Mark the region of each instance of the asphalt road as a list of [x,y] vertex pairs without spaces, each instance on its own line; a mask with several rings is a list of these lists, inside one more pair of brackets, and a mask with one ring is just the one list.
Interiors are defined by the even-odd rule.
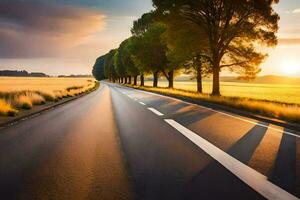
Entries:
[[11,127],[0,129],[0,199],[140,199],[144,200],[169,199],[298,199],[300,195],[300,140],[299,133],[269,124],[184,102],[179,100],[103,82],[98,90],[81,98],[29,119],[21,121]]

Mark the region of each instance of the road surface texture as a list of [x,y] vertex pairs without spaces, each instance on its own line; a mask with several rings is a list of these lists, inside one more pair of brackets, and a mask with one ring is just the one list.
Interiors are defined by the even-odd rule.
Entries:
[[300,140],[299,133],[262,122],[170,98],[109,83],[102,82],[98,90],[81,98],[6,128],[0,129],[0,199],[109,199],[140,199],[144,200],[206,199],[300,199]]

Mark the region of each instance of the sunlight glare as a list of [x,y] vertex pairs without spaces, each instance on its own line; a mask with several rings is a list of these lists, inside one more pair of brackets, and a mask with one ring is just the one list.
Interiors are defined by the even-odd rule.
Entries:
[[300,72],[300,64],[295,61],[288,61],[287,63],[286,61],[283,67],[285,67],[282,70],[284,74],[292,76],[295,75]]

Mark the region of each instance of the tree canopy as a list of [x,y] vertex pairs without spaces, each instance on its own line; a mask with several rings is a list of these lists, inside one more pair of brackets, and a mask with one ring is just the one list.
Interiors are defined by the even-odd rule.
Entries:
[[105,79],[104,68],[104,64],[106,56],[107,55],[102,55],[104,56],[99,56],[101,57],[97,58],[96,62],[93,67],[92,73],[95,78],[100,81],[101,80]]
[[[276,0],[163,0],[153,0],[154,10],[148,13],[143,14],[138,20],[134,21],[132,29],[132,36],[124,41],[120,46],[118,50],[113,50],[106,55],[104,66],[106,78],[113,79],[124,76],[134,76],[148,74],[153,74],[154,78],[154,85],[156,87],[159,75],[164,75],[169,81],[169,87],[173,87],[174,72],[184,70],[193,71],[197,78],[198,88],[198,92],[202,92],[201,86],[202,76],[212,75],[213,79],[213,84],[212,95],[220,95],[220,72],[225,69],[237,74],[242,78],[249,80],[254,79],[260,71],[260,65],[268,55],[261,51],[261,46],[271,47],[277,45],[277,36],[279,16],[273,9],[273,5],[279,2]],[[112,70],[108,68],[114,66]]]
[[115,56],[115,55],[117,51],[118,50],[114,49],[112,50],[105,56],[104,65],[104,71],[105,77],[106,77],[113,81],[114,82],[118,77],[117,73],[115,69],[116,69],[114,60]]
[[[260,44],[269,46],[276,45],[277,39],[275,34],[278,29],[278,23],[279,17],[272,7],[273,3],[279,3],[275,0],[263,0],[259,1],[253,0],[152,0],[158,11],[163,15],[176,15],[183,20],[190,22],[200,29],[204,34],[204,38],[206,38],[208,43],[207,49],[203,52],[201,56],[206,58],[210,65],[213,75],[213,95],[220,95],[219,78],[220,71],[224,68],[228,68],[229,70],[237,73],[249,79],[254,78],[260,70],[259,65],[264,59],[266,55],[259,53],[255,45]],[[183,30],[185,27],[181,27]]]

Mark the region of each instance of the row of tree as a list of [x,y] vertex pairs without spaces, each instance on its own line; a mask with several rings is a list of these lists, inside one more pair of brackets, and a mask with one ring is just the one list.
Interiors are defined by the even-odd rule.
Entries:
[[157,87],[159,77],[164,76],[169,82],[169,87],[173,88],[174,77],[181,72],[193,73],[197,81],[197,91],[202,93],[202,78],[205,76],[213,76],[213,84],[212,95],[220,95],[220,72],[225,69],[238,74],[242,78],[249,80],[254,79],[260,71],[260,65],[267,55],[259,51],[259,46],[275,46],[277,43],[276,33],[278,29],[279,16],[273,9],[273,4],[278,3],[278,0],[158,0],[152,0],[155,10],[145,14],[133,23],[132,36],[121,43],[118,49],[114,49],[105,55],[98,58],[93,70],[94,76],[99,79],[109,78],[112,81],[117,81],[130,84],[134,76],[133,84],[137,84],[137,77],[140,76],[142,86],[144,83],[144,75],[153,74],[153,87]]
[[28,72],[25,70],[19,70],[21,71],[15,70],[0,70],[0,76],[4,76],[21,77],[49,77],[49,75],[39,72]]

